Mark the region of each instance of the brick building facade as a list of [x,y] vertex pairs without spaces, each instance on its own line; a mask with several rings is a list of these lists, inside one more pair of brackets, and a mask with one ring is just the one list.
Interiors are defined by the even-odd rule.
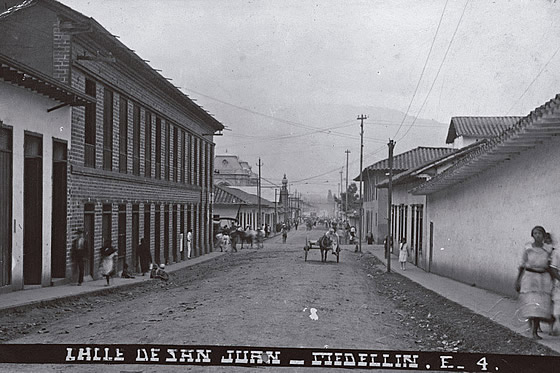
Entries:
[[[214,145],[211,135],[224,126],[182,93],[143,60],[95,21],[55,1],[37,0],[3,13],[0,20],[0,49],[9,56],[40,70],[91,99],[88,104],[71,108],[71,134],[68,146],[67,201],[65,216],[53,216],[53,225],[64,226],[66,238],[64,247],[49,247],[43,242],[43,252],[63,254],[65,259],[52,270],[52,282],[58,278],[70,279],[72,275],[71,245],[78,228],[84,228],[89,255],[86,264],[86,275],[97,279],[101,245],[109,239],[118,250],[120,270],[125,262],[133,269],[137,266],[136,248],[142,236],[148,241],[154,262],[171,263],[185,259],[180,246],[188,228],[193,230],[193,255],[198,256],[212,251],[211,228]],[[51,50],[29,53],[29,46],[38,43],[52,45]]]

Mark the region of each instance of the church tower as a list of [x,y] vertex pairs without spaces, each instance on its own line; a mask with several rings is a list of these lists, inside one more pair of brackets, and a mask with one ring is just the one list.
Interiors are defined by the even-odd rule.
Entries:
[[288,181],[285,173],[284,176],[282,180],[282,186],[280,191],[280,195],[279,204],[282,206],[284,214],[283,222],[286,223],[288,220],[290,216],[289,196],[288,189]]

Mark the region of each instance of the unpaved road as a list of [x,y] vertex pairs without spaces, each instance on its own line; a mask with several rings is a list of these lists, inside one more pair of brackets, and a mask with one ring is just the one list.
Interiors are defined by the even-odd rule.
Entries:
[[[285,245],[279,236],[268,240],[263,249],[245,249],[235,253],[227,253],[213,260],[173,273],[170,283],[153,281],[104,295],[88,296],[80,300],[64,301],[0,316],[3,343],[82,343],[179,344],[371,349],[410,350],[548,354],[552,352],[426,290],[397,274],[386,274],[383,267],[372,256],[355,254],[349,246],[342,250],[339,264],[330,254],[326,263],[320,262],[319,250],[312,250],[306,263],[302,249],[306,235],[316,239],[323,231],[292,230]],[[119,372],[232,371],[232,368],[190,366],[44,365],[19,365],[0,365],[0,372]],[[275,368],[283,372],[313,372],[315,368]],[[236,367],[237,372],[259,369]]]

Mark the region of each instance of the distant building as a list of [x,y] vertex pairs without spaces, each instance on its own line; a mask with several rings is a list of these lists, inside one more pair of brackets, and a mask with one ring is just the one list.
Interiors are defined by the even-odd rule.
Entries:
[[260,201],[261,219],[258,218],[259,208],[259,199],[257,195],[241,189],[220,185],[216,185],[214,191],[214,210],[215,218],[233,218],[237,219],[238,225],[244,228],[248,226],[254,229],[257,228],[259,220],[263,224],[267,224],[274,227],[276,220],[275,214],[277,210],[274,202],[260,197]]
[[214,181],[216,185],[231,186],[254,186],[258,185],[258,175],[253,172],[251,167],[248,162],[240,160],[238,155],[228,154],[215,155],[214,166]]

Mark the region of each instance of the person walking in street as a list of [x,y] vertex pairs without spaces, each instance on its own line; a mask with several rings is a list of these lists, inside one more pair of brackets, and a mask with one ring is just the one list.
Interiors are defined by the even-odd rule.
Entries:
[[117,250],[112,246],[112,242],[110,240],[106,240],[101,250],[101,256],[100,271],[101,275],[105,277],[107,282],[106,286],[110,286],[110,280],[111,276],[115,274],[115,261],[117,254]]
[[282,242],[285,243],[286,243],[288,230],[287,226],[284,224],[282,227]]
[[85,244],[84,233],[83,229],[79,228],[76,230],[77,236],[74,240],[72,244],[72,250],[73,248],[72,256],[73,254],[73,259],[78,269],[78,286],[82,285],[84,278],[84,261],[86,257],[86,249]]
[[189,259],[191,258],[192,242],[192,230],[190,229],[188,229],[187,234],[187,259]]
[[519,295],[522,316],[528,320],[533,339],[542,339],[538,334],[539,325],[541,321],[550,321],[551,317],[551,302],[552,280],[549,270],[552,248],[544,243],[546,232],[542,226],[536,226],[532,229],[531,234],[533,241],[526,244],[523,250],[517,278],[515,284],[515,288]]
[[405,271],[406,269],[406,264],[408,257],[408,245],[406,241],[406,238],[403,237],[400,244],[399,249],[399,260],[401,268],[401,270]]
[[150,249],[149,244],[145,242],[144,238],[141,238],[140,243],[140,244],[137,251],[140,263],[140,267],[143,277],[149,270],[149,266],[152,261]]

